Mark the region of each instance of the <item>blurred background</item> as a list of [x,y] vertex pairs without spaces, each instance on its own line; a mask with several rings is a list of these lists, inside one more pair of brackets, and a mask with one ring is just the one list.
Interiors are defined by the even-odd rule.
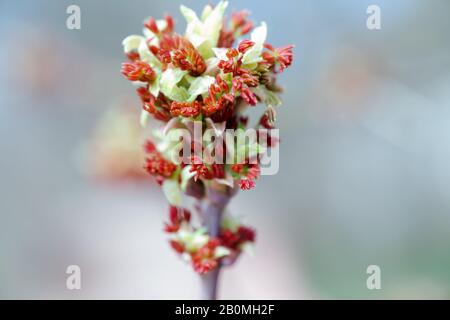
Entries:
[[[448,39],[450,2],[445,0],[363,0],[241,1],[231,0],[228,11],[249,9],[255,22],[267,21],[269,42],[277,46],[295,44],[295,64],[279,78],[285,90],[278,116],[281,137],[279,174],[260,178],[255,189],[238,194],[229,208],[231,213],[245,216],[245,222],[255,227],[258,233],[254,257],[243,256],[235,266],[222,273],[220,298],[228,299],[367,299],[450,298],[450,43]],[[162,225],[168,207],[158,186],[140,171],[142,161],[141,146],[145,137],[138,124],[140,105],[133,89],[119,72],[123,56],[121,42],[128,34],[139,34],[146,16],[162,17],[163,13],[174,13],[179,33],[186,27],[177,7],[182,3],[200,11],[207,1],[161,1],[151,0],[107,1],[0,0],[0,216],[0,299],[99,299],[194,299],[198,296],[196,275],[169,249]],[[66,290],[66,267],[75,263],[82,269],[82,290]],[[373,3],[381,7],[381,30],[371,31],[366,28],[366,8]],[[66,29],[66,8],[73,3],[81,7],[81,30]],[[377,264],[381,269],[381,290],[366,289],[366,267]]]

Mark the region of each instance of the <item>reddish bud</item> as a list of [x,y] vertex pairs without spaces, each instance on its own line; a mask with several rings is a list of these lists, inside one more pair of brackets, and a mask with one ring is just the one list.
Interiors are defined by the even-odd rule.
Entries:
[[153,17],[152,17],[148,19],[144,24],[145,27],[155,34],[158,34],[159,32],[156,21]]
[[122,66],[121,73],[131,81],[135,81],[150,82],[154,80],[156,75],[152,68],[146,63],[138,60],[136,61],[123,63]]
[[177,253],[182,254],[184,251],[185,250],[183,245],[179,242],[175,240],[170,240],[170,244],[171,246]]
[[244,53],[249,49],[255,45],[255,43],[253,41],[249,40],[244,40],[242,41],[241,41],[238,47],[238,51],[241,53]]
[[255,106],[257,103],[257,99],[256,95],[247,88],[243,88],[241,92],[241,95],[244,100],[249,104],[252,106]]
[[181,102],[173,101],[171,105],[170,112],[173,116],[193,117],[197,117],[200,114],[201,110],[201,104],[199,101],[189,102]]
[[239,185],[242,191],[243,190],[249,190],[255,187],[255,182],[253,180],[247,179],[242,179],[239,181]]
[[165,20],[167,24],[167,26],[165,30],[163,31],[168,32],[170,33],[173,32],[174,28],[174,20],[172,16],[168,15],[165,16]]

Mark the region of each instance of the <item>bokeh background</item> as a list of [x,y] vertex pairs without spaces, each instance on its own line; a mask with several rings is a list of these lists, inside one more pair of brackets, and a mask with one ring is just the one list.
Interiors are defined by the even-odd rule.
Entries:
[[[286,90],[279,115],[281,166],[278,175],[262,177],[253,191],[239,193],[230,206],[231,213],[245,216],[245,221],[259,231],[254,257],[245,256],[222,275],[221,299],[351,299],[450,298],[450,43],[448,39],[450,2],[445,0],[367,0],[230,1],[229,10],[249,8],[254,22],[267,21],[270,42],[276,45],[295,44],[295,63],[279,79]],[[178,10],[181,1],[132,0],[128,1],[92,0],[55,1],[51,0],[0,0],[0,299],[84,298],[161,299],[197,298],[197,279],[190,269],[169,249],[161,227],[168,208],[163,195],[150,178],[140,175],[142,132],[137,126],[140,106],[131,86],[119,73],[123,58],[121,42],[126,35],[140,33],[144,17],[174,13],[180,33],[186,26]],[[366,28],[366,9],[371,3],[381,6],[382,30],[371,31]],[[78,264],[82,270],[82,290],[66,290],[67,265]],[[73,3],[81,7],[81,30],[66,29],[66,8]],[[380,266],[382,290],[366,289],[366,267],[373,264]],[[184,1],[181,2],[199,11],[206,1]]]

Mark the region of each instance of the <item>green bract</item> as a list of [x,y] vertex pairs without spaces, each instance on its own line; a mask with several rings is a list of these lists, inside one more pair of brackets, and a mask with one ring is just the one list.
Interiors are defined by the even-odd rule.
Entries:
[[163,181],[162,187],[163,191],[168,201],[171,205],[177,206],[181,205],[182,201],[182,197],[180,187],[177,181],[171,179],[167,179]]
[[215,82],[215,78],[210,76],[201,76],[203,77],[198,77],[193,80],[188,90],[189,96],[188,102],[189,101],[190,102],[194,101],[197,97],[197,96],[202,95],[208,92],[210,86]]
[[267,34],[267,27],[264,21],[260,26],[254,29],[251,35],[251,40],[255,43],[244,55],[242,61],[244,65],[248,66],[252,69],[256,68],[256,63],[262,61],[261,55],[264,47],[263,47],[266,40]]
[[222,28],[224,12],[228,5],[228,1],[220,1],[212,10],[211,7],[206,7],[200,19],[193,10],[184,6],[179,7],[187,22],[186,37],[199,51],[202,56],[206,59],[210,58],[213,55],[212,48],[217,46],[221,28]]
[[170,68],[162,73],[160,81],[160,89],[163,94],[172,100],[182,102],[186,101],[189,97],[188,91],[183,87],[177,85],[181,80],[188,72],[178,69]]

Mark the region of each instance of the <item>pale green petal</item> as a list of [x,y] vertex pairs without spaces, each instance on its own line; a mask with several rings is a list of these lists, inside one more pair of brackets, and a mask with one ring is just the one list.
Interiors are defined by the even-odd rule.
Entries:
[[168,69],[163,72],[160,81],[160,89],[162,93],[172,100],[177,101],[185,101],[190,97],[186,89],[182,87],[178,87],[177,84],[184,76],[187,72],[180,69]]
[[233,74],[231,71],[230,73],[226,73],[222,75],[222,79],[226,82],[227,82],[228,85],[231,85],[232,83],[233,78]]
[[213,45],[212,46],[211,42],[206,40],[206,38],[200,36],[200,37],[193,36],[194,40],[193,44],[197,43],[194,41],[197,41],[198,45],[196,45],[198,51],[202,57],[206,60],[214,56],[214,54],[211,48],[217,44]]
[[255,93],[261,101],[265,103],[267,106],[278,107],[282,105],[282,102],[276,93],[270,90],[264,85],[259,85],[259,86],[255,88],[251,88],[251,91]]
[[207,17],[204,22],[204,29],[207,33],[207,37],[213,47],[217,45],[221,29],[223,25],[223,19],[225,11],[228,5],[228,1],[221,1],[216,5],[211,13]]
[[177,127],[180,122],[179,118],[171,118],[164,126],[162,131],[157,130],[159,131],[157,132],[161,132],[160,136],[164,136],[171,130],[177,128]]
[[189,88],[188,92],[190,96],[188,101],[193,101],[198,97],[196,96],[201,95],[208,92],[210,86],[215,82],[215,78],[210,76],[204,76],[200,77],[197,77],[191,84]]
[[261,55],[263,50],[263,46],[255,45],[246,52],[244,54],[243,59],[242,57],[243,66],[248,69],[252,69],[256,68],[258,62],[262,61],[263,60]]
[[187,23],[186,33],[185,34],[188,40],[192,42],[195,47],[197,47],[206,40],[204,37],[201,37],[202,33],[203,23],[199,19],[196,14],[193,10],[182,5],[179,9],[185,18]]
[[215,56],[221,60],[228,60],[227,53],[228,49],[226,48],[212,48],[213,52],[214,52]]
[[140,123],[142,127],[146,127],[147,125],[150,114],[147,111],[143,110],[142,109],[140,119]]
[[180,206],[182,201],[182,199],[181,190],[177,181],[176,180],[166,179],[163,183],[162,188],[165,195],[167,199],[170,204],[176,206]]
[[240,245],[240,249],[242,252],[247,254],[251,256],[254,256],[254,244],[253,246],[252,242],[247,241]]
[[145,40],[142,36],[136,35],[130,35],[123,40],[122,44],[124,48],[124,52],[127,53],[129,53],[138,49],[142,41],[146,41]]
[[218,259],[229,255],[231,254],[231,251],[227,248],[223,246],[219,246],[215,248],[214,253],[214,258]]
[[162,90],[165,95],[172,100],[176,101],[183,102],[187,101],[189,99],[189,95],[187,90],[183,87],[174,86],[168,91],[169,90],[164,91]]
[[175,163],[179,163],[180,159],[179,153],[183,148],[183,140],[179,139],[184,139],[184,135],[185,131],[183,129],[175,128],[170,130],[164,135],[159,135],[160,141],[157,145],[157,148],[160,153],[162,153],[165,158],[170,160]]
[[207,68],[205,72],[204,71],[204,75],[209,75],[213,76],[217,74],[220,71],[218,67],[218,65],[219,61],[221,60],[215,57],[213,57],[208,59],[204,62],[206,62]]
[[159,95],[160,89],[160,80],[161,76],[159,72],[156,72],[156,77],[154,81],[150,84],[149,88],[149,92],[155,97],[156,97]]
[[210,237],[206,234],[206,230],[203,228],[201,228],[194,232],[190,231],[192,230],[183,229],[179,230],[177,234],[177,238],[185,247],[188,252],[194,252],[196,251],[208,243]]
[[181,172],[181,189],[184,191],[186,191],[187,185],[190,179],[195,176],[196,172],[192,172],[190,171],[192,167],[191,165],[187,165]]
[[156,21],[157,26],[158,30],[161,30],[159,31],[166,29],[168,24],[167,25],[167,21],[164,19],[160,19]]
[[201,17],[201,20],[204,21],[206,20],[211,13],[213,9],[214,8],[210,5],[206,5],[203,10]]
[[147,28],[143,28],[142,30],[144,35],[147,40],[153,39],[156,38],[156,35],[151,31]]
[[184,76],[187,72],[180,69],[174,69],[170,68],[168,69],[162,73],[161,80],[161,87],[166,86],[176,85]]
[[263,50],[263,46],[266,40],[267,34],[267,27],[265,22],[262,22],[260,26],[254,29],[251,35],[251,40],[255,43],[249,50],[244,53],[242,61],[244,65],[254,66],[254,64],[259,62],[263,59],[261,55]]
[[265,22],[262,22],[260,26],[254,29],[251,34],[251,41],[258,45],[264,45],[265,42],[267,37],[267,26]]
[[276,93],[272,92],[274,91],[267,90],[266,94],[266,98],[265,102],[268,106],[272,106],[277,107],[282,105],[282,102]]
[[201,235],[206,234],[208,230],[207,229],[206,227],[200,227],[202,228],[198,228],[195,232],[196,235]]
[[191,9],[183,5],[181,5],[180,8],[180,10],[182,14],[186,20],[188,24],[195,21],[200,21],[196,13]]
[[209,236],[205,234],[194,234],[194,236],[190,245],[192,249],[199,249],[208,243],[209,239]]
[[220,1],[212,10],[207,8],[206,7],[202,15],[202,20],[200,20],[194,11],[184,6],[180,7],[181,12],[187,21],[186,36],[198,50],[204,59],[209,59],[213,54],[211,49],[217,46],[218,41],[223,22],[223,18],[225,10],[228,5],[228,1]]
[[228,215],[224,217],[221,224],[221,227],[226,230],[230,230],[232,232],[236,232],[240,226],[241,224],[241,222],[239,218],[234,216]]

